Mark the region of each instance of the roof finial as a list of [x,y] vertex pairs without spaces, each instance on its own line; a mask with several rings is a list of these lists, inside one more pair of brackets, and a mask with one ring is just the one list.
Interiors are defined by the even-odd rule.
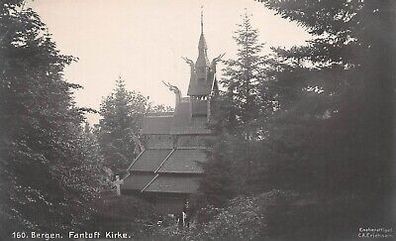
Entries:
[[203,5],[201,5],[201,34],[203,34]]

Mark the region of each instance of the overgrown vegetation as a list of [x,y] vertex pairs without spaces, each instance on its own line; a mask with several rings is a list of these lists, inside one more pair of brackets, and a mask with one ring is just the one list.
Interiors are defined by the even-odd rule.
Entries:
[[116,173],[123,173],[127,167],[134,158],[142,151],[140,146],[140,135],[139,135],[142,124],[143,117],[147,112],[149,104],[147,98],[138,93],[126,90],[124,81],[120,78],[116,81],[116,86],[113,92],[102,101],[100,111],[101,118],[96,132],[101,146],[101,151],[106,161],[106,166]]
[[59,53],[44,24],[32,9],[24,9],[23,1],[2,1],[0,8],[0,144],[1,157],[0,165],[1,178],[0,185],[0,200],[1,239],[6,240],[11,238],[10,233],[19,230],[49,232],[62,232],[68,230],[82,230],[89,222],[94,211],[88,204],[99,197],[107,182],[106,174],[102,165],[103,159],[95,153],[96,144],[83,130],[82,126],[84,119],[83,114],[88,110],[76,107],[71,93],[81,87],[67,82],[63,76],[64,68],[77,59]]
[[[276,203],[270,214],[266,214],[264,236],[289,240],[317,240],[356,237],[356,228],[364,226],[392,225],[392,217],[388,212],[392,207],[392,144],[394,89],[391,63],[394,50],[391,39],[387,33],[392,27],[394,4],[389,1],[297,1],[287,0],[260,2],[284,18],[297,22],[313,35],[305,47],[273,48],[273,54],[267,57],[259,53],[260,45],[257,41],[257,35],[245,14],[235,37],[238,48],[237,59],[225,61],[225,76],[222,81],[226,89],[219,98],[215,117],[217,121],[213,127],[220,135],[210,155],[210,161],[205,167],[206,177],[200,186],[209,203],[225,208],[219,215],[227,215],[227,207],[232,207],[234,198],[244,195],[257,197],[274,189],[297,193],[286,210]],[[214,239],[222,240],[227,234],[214,231]],[[256,68],[261,55],[264,64],[259,72]],[[246,199],[245,207],[254,212],[253,208]],[[241,210],[236,216],[242,219],[245,212]],[[250,225],[253,231],[260,222]],[[246,111],[251,107],[255,111]],[[214,225],[210,220],[207,225]]]
[[395,3],[390,0],[325,0],[319,1],[259,0],[267,7],[286,19],[296,22],[313,36],[305,46],[296,46],[289,49],[273,47],[271,55],[265,55],[261,52],[263,45],[258,42],[258,32],[252,25],[248,15],[243,16],[234,38],[238,47],[237,57],[224,62],[226,67],[221,82],[225,89],[214,103],[212,128],[217,135],[208,163],[204,165],[205,177],[200,186],[199,204],[203,207],[195,215],[195,222],[190,229],[177,229],[176,225],[155,226],[157,215],[152,206],[134,197],[116,197],[111,190],[112,173],[121,173],[127,165],[139,152],[141,122],[143,115],[149,112],[169,111],[168,107],[151,105],[146,97],[126,89],[124,81],[118,79],[115,89],[102,103],[100,111],[102,118],[98,126],[93,130],[87,125],[83,129],[84,113],[91,110],[77,107],[73,99],[73,92],[80,87],[65,80],[63,75],[65,67],[77,59],[60,53],[42,21],[33,10],[24,8],[22,0],[4,0],[0,6],[0,237],[6,241],[14,230],[50,232],[99,230],[104,231],[126,231],[141,239],[156,240],[325,240],[355,238],[357,227],[392,227],[393,152],[395,55],[393,27],[395,23]]
[[97,212],[93,219],[92,226],[89,228],[92,232],[99,231],[103,232],[116,231],[128,233],[132,237],[140,240],[149,237],[153,230],[152,230],[160,216],[151,204],[144,200],[142,200],[136,197],[123,195],[121,196],[115,196],[113,192],[108,192],[100,199],[96,200],[93,204]]
[[105,166],[109,168],[115,174],[125,175],[125,171],[131,162],[143,149],[143,141],[140,133],[142,126],[143,116],[149,113],[158,113],[162,112],[173,111],[172,107],[161,105],[155,105],[149,101],[149,98],[142,95],[141,93],[127,90],[125,85],[125,81],[120,77],[116,80],[116,85],[112,93],[103,99],[99,113],[101,118],[96,126],[94,131],[98,138],[100,146],[100,150],[105,160]]
[[[138,235],[142,228],[141,220],[148,222],[154,213],[148,205],[141,201],[116,197],[111,183],[112,175],[108,165],[109,161],[101,141],[85,121],[84,114],[93,110],[77,107],[73,98],[73,92],[82,87],[68,82],[64,78],[64,68],[78,59],[60,53],[40,17],[31,8],[25,8],[23,0],[2,1],[0,8],[0,174],[0,240],[10,240],[12,232],[23,231],[27,232],[32,231],[64,234],[71,230],[78,232],[104,230],[109,227],[107,221],[117,223],[124,221],[124,225],[129,225],[128,232]],[[117,116],[124,120],[128,116],[111,109],[111,102],[124,101],[115,94],[107,98],[103,105],[102,112],[104,116]],[[142,102],[141,112],[146,111],[146,98],[139,95],[131,95],[141,101],[131,101],[137,105]],[[127,97],[131,97],[119,82],[119,92]],[[128,128],[138,128],[140,119],[133,116],[135,125]],[[132,215],[127,221],[121,212]],[[132,124],[128,122],[119,127]],[[134,148],[133,144],[127,148]],[[119,228],[125,230],[125,226]]]

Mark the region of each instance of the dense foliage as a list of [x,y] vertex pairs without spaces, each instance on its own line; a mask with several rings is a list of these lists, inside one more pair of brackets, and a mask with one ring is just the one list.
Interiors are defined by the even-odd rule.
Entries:
[[97,212],[93,219],[93,224],[90,230],[93,231],[99,231],[103,232],[116,231],[128,233],[132,237],[138,240],[144,239],[151,234],[153,225],[158,221],[159,215],[151,204],[144,200],[142,200],[136,197],[124,195],[116,196],[112,193],[104,193],[102,198],[95,201],[93,205],[96,208]]
[[212,115],[214,120],[211,125],[217,136],[214,142],[209,144],[213,148],[209,155],[210,162],[203,164],[206,174],[200,186],[200,190],[206,197],[209,203],[219,206],[223,205],[228,199],[238,194],[247,194],[258,185],[262,186],[260,178],[256,174],[260,167],[261,163],[254,160],[254,158],[261,158],[254,155],[261,148],[253,144],[264,137],[264,129],[261,123],[266,121],[273,114],[274,104],[269,93],[261,91],[267,88],[268,74],[272,68],[269,57],[262,53],[263,44],[258,43],[258,31],[252,25],[249,15],[245,13],[242,17],[242,23],[237,25],[234,38],[238,47],[236,58],[225,61],[224,75],[220,82],[225,88],[214,101]]
[[392,7],[391,1],[263,1],[266,6],[277,11],[283,17],[297,22],[308,30],[314,37],[305,47],[295,47],[289,50],[275,49],[280,61],[279,71],[274,74],[279,91],[278,100],[280,110],[271,126],[272,136],[267,140],[271,145],[275,170],[282,168],[290,179],[277,184],[304,191],[313,191],[325,196],[334,194],[335,196],[350,193],[360,194],[369,199],[381,200],[390,190],[393,117],[393,90],[391,62],[394,51],[392,40],[387,34],[392,28]]
[[107,181],[100,162],[102,158],[96,156],[94,143],[85,134],[82,127],[84,110],[77,107],[73,101],[72,92],[80,86],[66,82],[63,77],[64,68],[76,59],[71,56],[62,55],[48,33],[44,24],[33,10],[24,8],[23,1],[15,0],[5,0],[0,6],[0,150],[0,171],[1,175],[0,186],[0,203],[1,239],[6,240],[10,239],[10,232],[28,230],[52,232],[60,232],[73,229],[80,230],[89,223],[91,215],[94,211],[88,204],[97,197]]
[[236,59],[231,59],[224,61],[225,67],[223,70],[223,76],[220,82],[225,89],[222,95],[222,103],[220,106],[220,115],[226,118],[221,118],[221,122],[216,125],[227,128],[229,132],[235,131],[233,134],[243,135],[245,139],[250,139],[256,137],[259,129],[257,123],[260,116],[267,111],[268,105],[267,99],[261,90],[265,84],[263,80],[266,79],[266,73],[269,67],[269,61],[267,56],[263,55],[262,50],[264,45],[258,41],[258,30],[252,26],[249,15],[246,12],[242,17],[242,23],[237,25],[238,29],[234,33],[233,37],[238,47]]
[[[258,32],[252,25],[248,15],[244,15],[234,37],[238,48],[236,58],[225,61],[224,77],[220,80],[225,89],[213,103],[212,126],[217,135],[209,154],[209,162],[204,164],[205,176],[201,184],[198,206],[212,204],[197,212],[191,229],[179,229],[174,225],[159,227],[151,238],[166,240],[260,240],[264,238],[283,240],[326,240],[355,237],[358,227],[392,227],[392,214],[393,154],[395,55],[395,2],[390,0],[260,0],[264,6],[286,19],[296,22],[311,34],[312,38],[306,45],[289,48],[274,48],[271,56],[262,55],[263,45],[258,42]],[[152,206],[132,197],[115,197],[111,191],[103,197],[102,192],[109,182],[109,174],[105,166],[116,173],[121,173],[141,150],[139,133],[142,127],[142,117],[149,112],[164,112],[172,110],[164,106],[152,106],[146,97],[126,89],[124,81],[119,79],[113,92],[102,101],[100,112],[102,119],[93,134],[89,125],[83,128],[85,109],[78,108],[73,101],[73,92],[80,87],[65,80],[63,74],[65,67],[77,59],[60,53],[39,16],[32,9],[25,9],[22,0],[4,0],[0,7],[0,239],[10,239],[10,233],[17,230],[50,232],[99,230],[124,231],[132,233],[136,237],[143,237],[156,226],[150,221],[157,219]]]
[[[271,222],[281,222],[287,226],[288,222],[284,217],[279,215],[280,211],[287,212],[292,205],[292,202],[297,199],[298,195],[296,193],[277,190],[272,190],[258,195],[242,195],[238,197],[230,199],[225,207],[221,208],[210,205],[204,208],[200,209],[196,216],[197,222],[189,229],[179,229],[175,226],[161,227],[154,235],[155,239],[168,240],[187,240],[191,241],[222,240],[230,240],[234,241],[245,240],[265,240],[271,237],[269,236],[279,230],[271,230]],[[284,228],[284,233],[287,233]]]
[[155,105],[149,101],[149,97],[144,96],[138,92],[127,90],[125,85],[125,81],[120,77],[116,82],[116,86],[111,94],[104,98],[101,104],[100,111],[101,118],[97,127],[96,132],[107,167],[111,169],[114,173],[123,174],[131,162],[142,150],[142,138],[140,134],[143,122],[143,118],[145,114],[173,111],[171,107],[163,105]]
[[106,166],[116,173],[120,173],[125,170],[132,160],[140,153],[141,149],[139,145],[140,141],[140,135],[139,135],[142,125],[142,120],[144,115],[147,111],[149,106],[148,99],[140,94],[126,89],[124,80],[120,78],[116,81],[116,86],[113,92],[102,101],[100,109],[100,114],[102,118],[100,119],[97,132],[101,148],[102,153],[106,161]]
[[[227,110],[239,109],[240,104],[230,101],[230,93],[241,96],[244,92],[226,83],[229,72],[240,58],[226,62],[225,92],[219,99],[215,130],[221,130],[218,144],[214,146],[209,163],[205,165],[206,176],[200,187],[210,203],[223,206],[229,198],[244,194],[257,195],[272,189],[291,190],[298,194],[286,213],[278,208],[268,218],[268,234],[272,237],[287,239],[321,239],[342,237],[346,238],[355,237],[357,227],[375,225],[391,226],[392,174],[394,79],[394,36],[389,36],[395,20],[393,12],[395,5],[390,1],[332,1],[263,0],[264,5],[284,18],[295,21],[313,36],[306,45],[289,48],[273,48],[273,56],[267,59],[267,66],[262,73],[250,71],[260,84],[256,97],[268,100],[257,104],[265,110],[248,113]],[[240,123],[224,122],[228,120],[237,120],[244,114],[255,114],[250,121],[258,132],[258,136],[244,135],[252,126],[242,129]],[[233,69],[232,82],[241,85],[246,81],[244,68]],[[255,51],[243,56],[253,62],[258,58]],[[240,54],[243,49],[243,41],[237,40]]]

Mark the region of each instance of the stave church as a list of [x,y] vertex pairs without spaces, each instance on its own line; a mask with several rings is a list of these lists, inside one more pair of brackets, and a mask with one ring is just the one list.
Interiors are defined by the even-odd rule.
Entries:
[[168,83],[163,83],[176,95],[174,112],[158,113],[145,116],[141,133],[144,138],[144,150],[132,161],[127,170],[129,174],[122,179],[121,195],[139,195],[152,203],[159,212],[166,214],[177,213],[183,208],[184,202],[198,191],[200,180],[204,174],[202,166],[207,160],[207,140],[214,137],[208,126],[211,116],[211,105],[218,92],[218,84],[216,78],[216,65],[223,55],[218,56],[210,62],[208,58],[206,42],[203,29],[203,19],[201,14],[201,32],[198,44],[198,56],[195,62],[187,58],[183,58],[189,66],[191,71],[187,95],[184,97],[178,88]]

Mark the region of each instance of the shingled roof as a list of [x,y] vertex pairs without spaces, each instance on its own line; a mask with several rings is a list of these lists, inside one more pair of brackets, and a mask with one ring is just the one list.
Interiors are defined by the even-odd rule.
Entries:
[[[199,185],[198,181],[203,173],[203,169],[201,164],[207,161],[206,153],[203,146],[196,138],[203,138],[210,135],[211,131],[207,126],[207,119],[206,115],[207,109],[207,100],[188,99],[187,101],[181,101],[176,108],[172,116],[168,114],[155,116],[151,115],[144,117],[143,124],[142,134],[149,135],[169,135],[169,138],[179,136],[178,138],[191,138],[191,142],[182,141],[184,144],[190,143],[186,146],[173,147],[173,149],[164,149],[162,145],[149,146],[150,148],[143,151],[132,163],[128,169],[131,175],[124,179],[123,190],[133,190],[143,192],[185,193],[192,193],[196,192]],[[196,114],[192,115],[192,106]],[[190,101],[194,101],[193,106]]]
[[202,174],[203,170],[201,164],[207,161],[206,155],[203,150],[195,149],[184,149],[182,150],[175,150],[164,163],[158,171],[160,173],[191,173]]
[[146,150],[136,159],[134,163],[130,166],[129,171],[137,171],[154,172],[160,165],[165,158],[170,154],[172,150],[168,149],[149,149],[147,150]]
[[194,75],[193,76],[190,80],[190,81],[187,94],[191,96],[199,96],[208,95],[211,93],[214,82],[216,80],[215,73],[209,68],[206,79],[201,79]]
[[144,189],[144,192],[151,192],[172,193],[196,193],[199,187],[199,185],[200,177],[173,176],[167,175],[160,175],[152,181],[152,183]]
[[[122,188],[144,192],[181,192],[186,191],[186,193],[194,192],[197,188],[196,180],[198,176],[185,176],[189,174],[202,174],[203,170],[201,164],[207,161],[206,154],[203,148],[188,149],[157,150],[146,150],[133,162],[129,168],[130,174],[124,181]],[[176,183],[178,179],[182,183]],[[181,175],[173,175],[175,174],[183,174]]]
[[188,90],[187,95],[192,96],[206,96],[210,95],[213,85],[214,80],[215,82],[215,69],[211,69],[209,60],[207,54],[207,46],[203,31],[201,34],[199,41],[198,48],[199,51],[195,66],[191,71],[191,75]]
[[187,93],[188,97],[181,97],[181,91],[175,91],[176,88],[170,89],[175,92],[177,99],[174,112],[161,113],[157,114],[149,114],[143,120],[142,134],[147,136],[146,141],[146,149],[133,161],[128,169],[130,175],[124,178],[124,184],[120,187],[124,190],[132,190],[144,193],[168,193],[187,194],[196,193],[198,189],[200,180],[204,171],[201,164],[207,162],[204,141],[213,134],[207,125],[208,121],[210,104],[209,100],[218,89],[216,77],[216,62],[219,58],[214,59],[210,64],[207,53],[207,46],[203,31],[203,23],[201,20],[201,34],[198,46],[199,53],[195,64],[192,60],[185,58],[186,62],[190,65],[191,74]]
[[124,181],[124,183],[122,187],[123,189],[138,190],[140,191],[141,190],[155,177],[155,174],[153,173],[133,173],[133,175],[131,175],[127,178]]
[[146,116],[143,121],[143,127],[141,133],[144,134],[169,134],[170,132],[171,127],[173,119],[173,115],[167,115],[163,116],[159,115],[160,116],[155,116],[149,115],[151,116]]
[[210,134],[211,130],[207,126],[207,118],[205,115],[207,112],[207,100],[202,100],[197,102],[194,106],[194,110],[196,111],[198,116],[192,116],[190,106],[190,102],[180,102],[176,108],[173,116],[146,116],[143,121],[142,134],[148,135],[153,134],[159,135],[164,134],[177,134],[181,135],[190,134]]

